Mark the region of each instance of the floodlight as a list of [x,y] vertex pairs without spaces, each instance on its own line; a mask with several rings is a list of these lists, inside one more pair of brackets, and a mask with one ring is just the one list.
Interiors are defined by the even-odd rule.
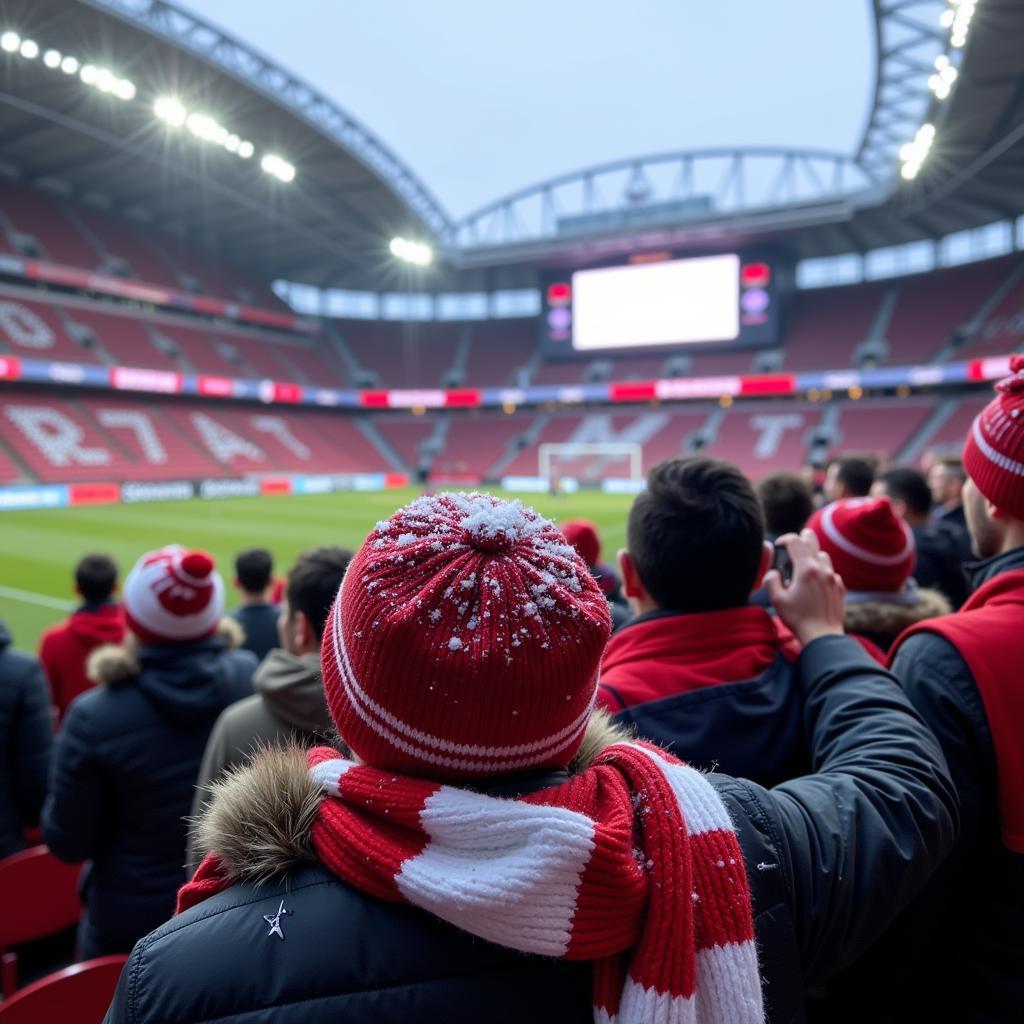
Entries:
[[126,101],[134,99],[137,91],[135,85],[131,82],[125,79],[121,79],[116,83],[114,91],[119,98]]
[[244,159],[248,159],[252,157],[254,153],[254,147],[252,143],[246,140],[244,140],[239,143],[238,150],[238,155]]
[[157,99],[154,104],[154,112],[157,117],[173,127],[180,127],[185,124],[188,115],[184,105],[174,96],[164,96]]
[[86,84],[91,85],[95,85],[98,79],[99,71],[94,65],[86,64],[80,69],[80,79]]
[[237,135],[233,133],[230,133],[224,143],[225,148],[230,152],[234,153],[238,153],[241,143],[241,141]]
[[292,164],[276,154],[268,153],[261,158],[261,169],[285,183],[291,182],[295,176],[295,169]]
[[396,258],[414,265],[423,266],[429,265],[433,259],[433,253],[429,245],[397,237],[391,240],[389,247],[391,252]]
[[19,51],[22,56],[27,59],[35,59],[39,53],[39,49],[38,45],[34,40],[28,39],[24,39],[21,43]]
[[95,85],[98,90],[105,93],[114,91],[117,80],[116,76],[107,68],[99,68],[97,71]]
[[940,26],[947,29],[951,27],[955,17],[955,13],[952,8],[948,8],[941,13],[939,20]]
[[21,38],[16,32],[10,31],[5,31],[0,37],[0,48],[9,53],[13,53],[18,50],[21,43]]
[[916,177],[920,170],[920,163],[908,162],[903,165],[901,169],[901,174],[904,179],[908,180],[912,180]]
[[43,61],[46,66],[51,69],[56,69],[61,65],[62,56],[60,52],[54,49],[50,49],[44,54]]
[[79,71],[80,63],[77,58],[70,56],[65,56],[60,65],[62,72],[68,75],[74,75]]

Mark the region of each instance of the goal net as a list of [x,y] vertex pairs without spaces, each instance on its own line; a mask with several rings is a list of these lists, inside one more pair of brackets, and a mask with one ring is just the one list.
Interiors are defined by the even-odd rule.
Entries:
[[606,477],[627,477],[634,480],[643,479],[643,451],[640,443],[546,443],[539,446],[538,461],[538,475],[549,481],[556,481],[562,478],[571,477],[583,482],[595,482]]

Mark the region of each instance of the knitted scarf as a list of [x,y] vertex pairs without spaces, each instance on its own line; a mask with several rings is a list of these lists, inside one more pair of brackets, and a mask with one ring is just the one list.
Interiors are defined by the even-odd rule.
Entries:
[[[722,801],[703,775],[658,750],[635,742],[608,746],[591,767],[559,786],[515,799],[499,798],[354,764],[327,747],[309,752],[310,775],[327,793],[311,832],[316,853],[326,867],[350,885],[375,898],[418,906],[475,936],[526,953],[593,962],[594,1019],[601,1024],[756,1024],[764,1019],[747,877],[736,834]],[[231,884],[219,861],[211,854],[179,895],[179,912]]]

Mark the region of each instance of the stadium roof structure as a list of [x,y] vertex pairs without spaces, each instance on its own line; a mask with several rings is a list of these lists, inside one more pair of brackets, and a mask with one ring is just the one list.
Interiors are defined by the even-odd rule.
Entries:
[[[366,127],[326,96],[248,45],[168,0],[3,0],[0,44],[0,172],[31,185],[105,207],[139,221],[158,223],[268,278],[370,291],[498,288],[534,284],[537,267],[586,263],[638,248],[706,249],[774,243],[798,258],[862,251],[940,236],[1024,213],[1024,76],[1018,58],[1024,35],[1024,5],[1018,0],[872,0],[877,51],[875,89],[860,144],[852,154],[769,147],[684,151],[635,157],[567,174],[517,192],[455,222],[410,168]],[[398,236],[431,243],[439,256],[429,271],[401,265],[388,254],[389,241]]]
[[[4,139],[1,171],[24,182],[98,204],[139,220],[162,223],[195,242],[223,252],[267,278],[285,277],[316,282],[363,284],[389,266],[388,243],[394,235],[437,236],[447,228],[447,215],[409,167],[365,126],[324,95],[249,46],[184,9],[162,0],[6,0],[0,8],[9,43],[0,65],[0,132]],[[279,157],[294,169],[291,182],[261,168],[265,156]],[[120,97],[113,88],[94,88],[101,70],[128,84]],[[163,122],[153,112],[160,97],[172,107]],[[203,119],[174,125],[190,112]]]

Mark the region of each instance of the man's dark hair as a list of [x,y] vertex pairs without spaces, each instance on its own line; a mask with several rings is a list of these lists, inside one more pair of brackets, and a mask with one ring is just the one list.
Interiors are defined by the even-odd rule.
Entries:
[[304,613],[318,636],[322,634],[331,608],[349,564],[353,556],[350,551],[334,546],[323,546],[306,551],[299,555],[288,575],[286,594],[291,616],[300,611]]
[[875,478],[876,464],[870,459],[860,456],[844,456],[832,461],[837,465],[837,481],[844,485],[850,497],[864,497],[868,496]]
[[251,548],[238,554],[235,560],[236,576],[240,587],[249,594],[259,594],[266,590],[271,582],[273,570],[273,560],[269,551],[262,548]]
[[936,464],[940,466],[951,475],[959,479],[961,483],[965,483],[967,479],[967,474],[962,461],[958,456],[944,456],[936,460]]
[[734,465],[703,457],[670,459],[655,466],[648,475],[647,489],[636,498],[628,519],[627,547],[645,588],[660,608],[682,612],[705,612],[741,606],[748,600],[761,564],[764,527],[761,508],[751,483]]
[[118,568],[114,560],[108,555],[97,553],[85,555],[78,563],[75,570],[75,580],[78,591],[85,602],[92,604],[102,603],[110,598],[117,584]]
[[926,477],[919,470],[909,467],[895,467],[882,474],[878,481],[884,486],[886,495],[893,499],[903,501],[912,515],[922,517],[929,516],[934,501]]
[[812,489],[800,475],[788,472],[776,472],[763,479],[757,487],[757,494],[761,504],[767,532],[775,538],[788,533],[800,533],[815,510]]

